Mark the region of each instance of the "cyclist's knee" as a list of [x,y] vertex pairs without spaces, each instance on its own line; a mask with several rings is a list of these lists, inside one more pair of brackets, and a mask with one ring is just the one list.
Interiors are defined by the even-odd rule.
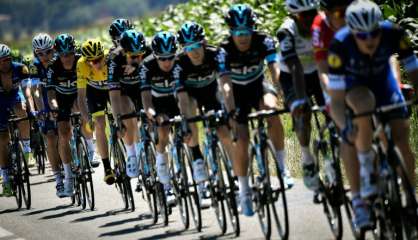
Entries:
[[408,120],[400,119],[398,120],[391,121],[392,135],[394,142],[397,146],[406,147],[410,146],[409,145],[409,136],[410,128]]
[[361,113],[372,111],[374,110],[376,106],[376,102],[374,94],[367,88],[365,87],[357,87],[353,89],[352,89],[347,93],[346,97],[346,101],[348,105],[356,114]]
[[59,135],[59,139],[66,142],[70,140],[71,136],[71,129],[69,125],[70,124],[62,124],[58,129]]

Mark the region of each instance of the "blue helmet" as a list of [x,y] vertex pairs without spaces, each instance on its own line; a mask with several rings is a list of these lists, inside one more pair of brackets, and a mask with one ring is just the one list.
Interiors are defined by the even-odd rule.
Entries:
[[75,42],[73,36],[69,34],[63,33],[65,34],[61,34],[56,37],[54,46],[55,50],[59,53],[70,53],[75,51]]
[[151,46],[154,53],[154,54],[159,55],[171,55],[176,53],[177,49],[177,41],[176,37],[173,33],[166,31],[162,31],[157,33],[154,37],[152,42],[152,46]]
[[146,48],[146,42],[144,37],[142,33],[135,30],[128,30],[124,32],[123,31],[120,42],[122,48],[127,52],[134,53],[132,54],[137,54],[143,52],[145,52]]
[[236,4],[231,6],[231,7],[225,16],[225,20],[228,25],[231,29],[240,28],[252,28],[255,26],[256,20],[256,16],[253,10],[248,5],[244,4]]
[[203,41],[205,37],[205,33],[203,27],[200,25],[194,22],[190,22],[188,21],[183,24],[181,28],[178,32],[178,40],[180,44],[184,45],[189,43],[193,43]]
[[112,39],[118,39],[120,38],[122,33],[127,30],[133,29],[133,27],[130,21],[126,19],[121,18],[113,21],[109,28],[109,33]]

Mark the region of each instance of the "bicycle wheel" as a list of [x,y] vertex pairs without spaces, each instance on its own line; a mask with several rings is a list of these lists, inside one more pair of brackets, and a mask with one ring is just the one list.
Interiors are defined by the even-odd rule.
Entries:
[[230,160],[225,150],[220,142],[218,142],[217,147],[216,153],[218,154],[217,158],[218,160],[219,170],[222,174],[221,173],[224,189],[224,191],[222,191],[225,195],[226,202],[229,218],[230,219],[233,231],[237,238],[240,234],[240,225],[238,208],[236,200],[236,192],[238,188],[235,183],[235,180],[232,174],[232,168]]
[[45,141],[42,135],[41,136],[40,149],[41,157],[40,162],[39,160],[41,166],[40,171],[41,174],[45,174],[46,162],[47,156],[46,151],[47,151],[45,143]]
[[144,193],[151,215],[152,213],[153,225],[158,221],[158,216],[157,197],[154,186],[155,184],[155,174],[154,170],[155,155],[155,151],[152,145],[147,145],[141,153],[140,161],[142,161],[141,168],[142,188],[142,192]]
[[94,184],[93,183],[92,172],[90,164],[88,158],[87,150],[87,146],[85,141],[82,137],[78,142],[77,147],[78,152],[77,152],[81,167],[81,178],[83,190],[83,195],[84,201],[88,203],[90,210],[94,210],[95,206]]
[[[340,207],[341,203],[337,200],[343,192],[337,190],[341,187],[338,183],[334,185],[330,183],[324,171],[320,171],[320,192],[318,193],[321,199],[322,204],[324,213],[326,217],[331,230],[334,237],[338,240],[342,238],[343,231],[342,226],[342,216]],[[335,171],[335,166],[333,161],[330,157],[332,153],[329,148],[328,143],[322,140],[316,140],[314,144],[314,154],[317,168],[324,169],[319,167],[323,162],[330,161]],[[337,175],[336,171],[333,172]],[[334,182],[337,182],[336,178]]]
[[16,202],[17,206],[17,209],[21,209],[23,201],[21,186],[20,182],[22,181],[22,169],[22,163],[19,159],[19,155],[15,154],[17,150],[18,151],[15,147],[11,146],[10,145],[9,158],[13,160],[12,165],[13,166],[11,170],[12,182],[12,187]]
[[23,153],[23,147],[21,143],[19,143],[17,155],[19,156],[16,160],[21,162],[21,172],[20,176],[19,183],[21,190],[22,195],[25,205],[27,209],[30,209],[31,205],[31,191],[30,182],[29,178],[30,174],[27,164],[26,160]]
[[[188,171],[186,171],[187,176],[186,180],[187,192],[187,199],[190,211],[191,217],[195,226],[196,230],[201,233],[202,227],[202,220],[200,202],[198,193],[197,184],[192,176],[193,176],[192,162],[192,158],[191,153],[187,145],[183,145],[182,149],[184,158],[184,163],[188,164]],[[186,167],[185,164],[184,167]]]
[[163,225],[166,226],[168,225],[168,210],[166,198],[164,190],[164,187],[162,183],[157,182],[155,185],[155,191],[157,195],[157,202],[159,209],[158,213],[162,216],[163,220]]
[[189,215],[189,211],[187,198],[188,190],[186,167],[184,164],[184,158],[185,156],[183,151],[178,149],[174,146],[172,144],[170,148],[171,150],[171,156],[170,160],[171,160],[170,166],[172,178],[172,182],[174,194],[176,198],[176,203],[179,210],[180,217],[185,229],[188,229],[190,224]]
[[289,231],[288,209],[287,204],[284,181],[282,177],[276,156],[276,152],[271,141],[269,139],[267,142],[267,147],[265,151],[266,166],[271,166],[272,163],[274,167],[269,169],[267,177],[268,181],[270,187],[268,188],[272,193],[272,198],[269,199],[269,204],[272,211],[276,227],[280,238],[283,239],[288,239]]
[[127,186],[125,182],[125,156],[122,149],[123,149],[123,144],[118,140],[112,144],[112,148],[111,155],[113,158],[115,174],[116,174],[116,184],[115,185],[121,195],[122,199],[124,203],[124,207],[126,210],[129,209],[129,205],[130,201],[128,193]]
[[209,189],[212,203],[211,206],[214,211],[217,221],[219,227],[220,227],[222,235],[226,233],[227,227],[227,223],[225,206],[226,196],[226,189],[225,184],[223,180],[223,176],[222,169],[218,166],[223,166],[218,163],[216,151],[208,148],[207,144],[204,144],[205,154],[204,153],[205,162],[208,166],[209,176]]
[[355,239],[359,240],[364,239],[364,233],[358,231],[354,224],[353,218],[354,214],[354,210],[353,209],[351,200],[347,193],[350,190],[345,190],[344,201],[344,207],[347,217],[348,222],[350,226],[351,231]]

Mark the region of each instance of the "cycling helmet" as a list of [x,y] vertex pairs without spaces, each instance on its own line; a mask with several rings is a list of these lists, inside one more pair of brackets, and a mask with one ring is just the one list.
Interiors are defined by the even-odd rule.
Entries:
[[348,26],[351,31],[364,32],[370,32],[374,30],[378,27],[379,23],[382,19],[382,13],[377,4],[371,1],[365,0],[357,0],[350,4],[346,11],[346,17],[345,15],[346,22]]
[[54,47],[57,52],[60,53],[71,53],[75,51],[75,44],[73,36],[65,33],[66,34],[61,34],[55,39],[55,43]]
[[4,44],[0,44],[0,58],[7,57],[11,55],[11,50],[8,46]]
[[127,52],[129,52],[135,54],[145,52],[146,48],[146,42],[144,37],[142,33],[135,30],[128,30],[124,32],[123,31],[120,42],[122,48]]
[[50,49],[53,47],[53,41],[51,37],[48,34],[44,33],[39,33],[33,38],[32,43],[33,51],[39,50],[43,50]]
[[240,28],[252,28],[255,26],[256,20],[256,16],[253,10],[248,5],[244,4],[234,4],[236,5],[232,5],[228,12],[227,12],[225,16],[225,20],[228,25],[231,29]]
[[113,21],[109,28],[109,33],[112,39],[118,39],[120,38],[122,33],[127,30],[133,29],[133,27],[129,20],[121,18]]
[[182,26],[180,30],[178,32],[178,40],[180,44],[184,45],[189,43],[193,43],[203,41],[205,37],[205,33],[203,27],[200,25],[194,22],[185,22]]
[[354,0],[320,0],[320,7],[326,10],[330,10],[335,7],[346,6],[347,6]]
[[159,55],[172,55],[176,53],[177,49],[177,41],[176,37],[173,33],[166,31],[162,31],[157,33],[154,37],[152,42],[152,46],[151,46],[154,53],[154,54]]
[[286,0],[285,4],[288,11],[293,14],[307,11],[315,9],[318,7],[318,3],[317,0]]
[[88,60],[94,60],[104,56],[104,51],[103,46],[100,40],[94,39],[89,39],[84,42],[81,47],[82,56],[86,58]]

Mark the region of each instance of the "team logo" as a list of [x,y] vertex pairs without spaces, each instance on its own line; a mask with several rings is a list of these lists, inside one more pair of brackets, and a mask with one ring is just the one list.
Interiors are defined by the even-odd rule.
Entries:
[[333,68],[337,68],[341,67],[342,63],[342,62],[341,58],[337,55],[333,53],[330,53],[328,56],[328,62],[329,66]]

